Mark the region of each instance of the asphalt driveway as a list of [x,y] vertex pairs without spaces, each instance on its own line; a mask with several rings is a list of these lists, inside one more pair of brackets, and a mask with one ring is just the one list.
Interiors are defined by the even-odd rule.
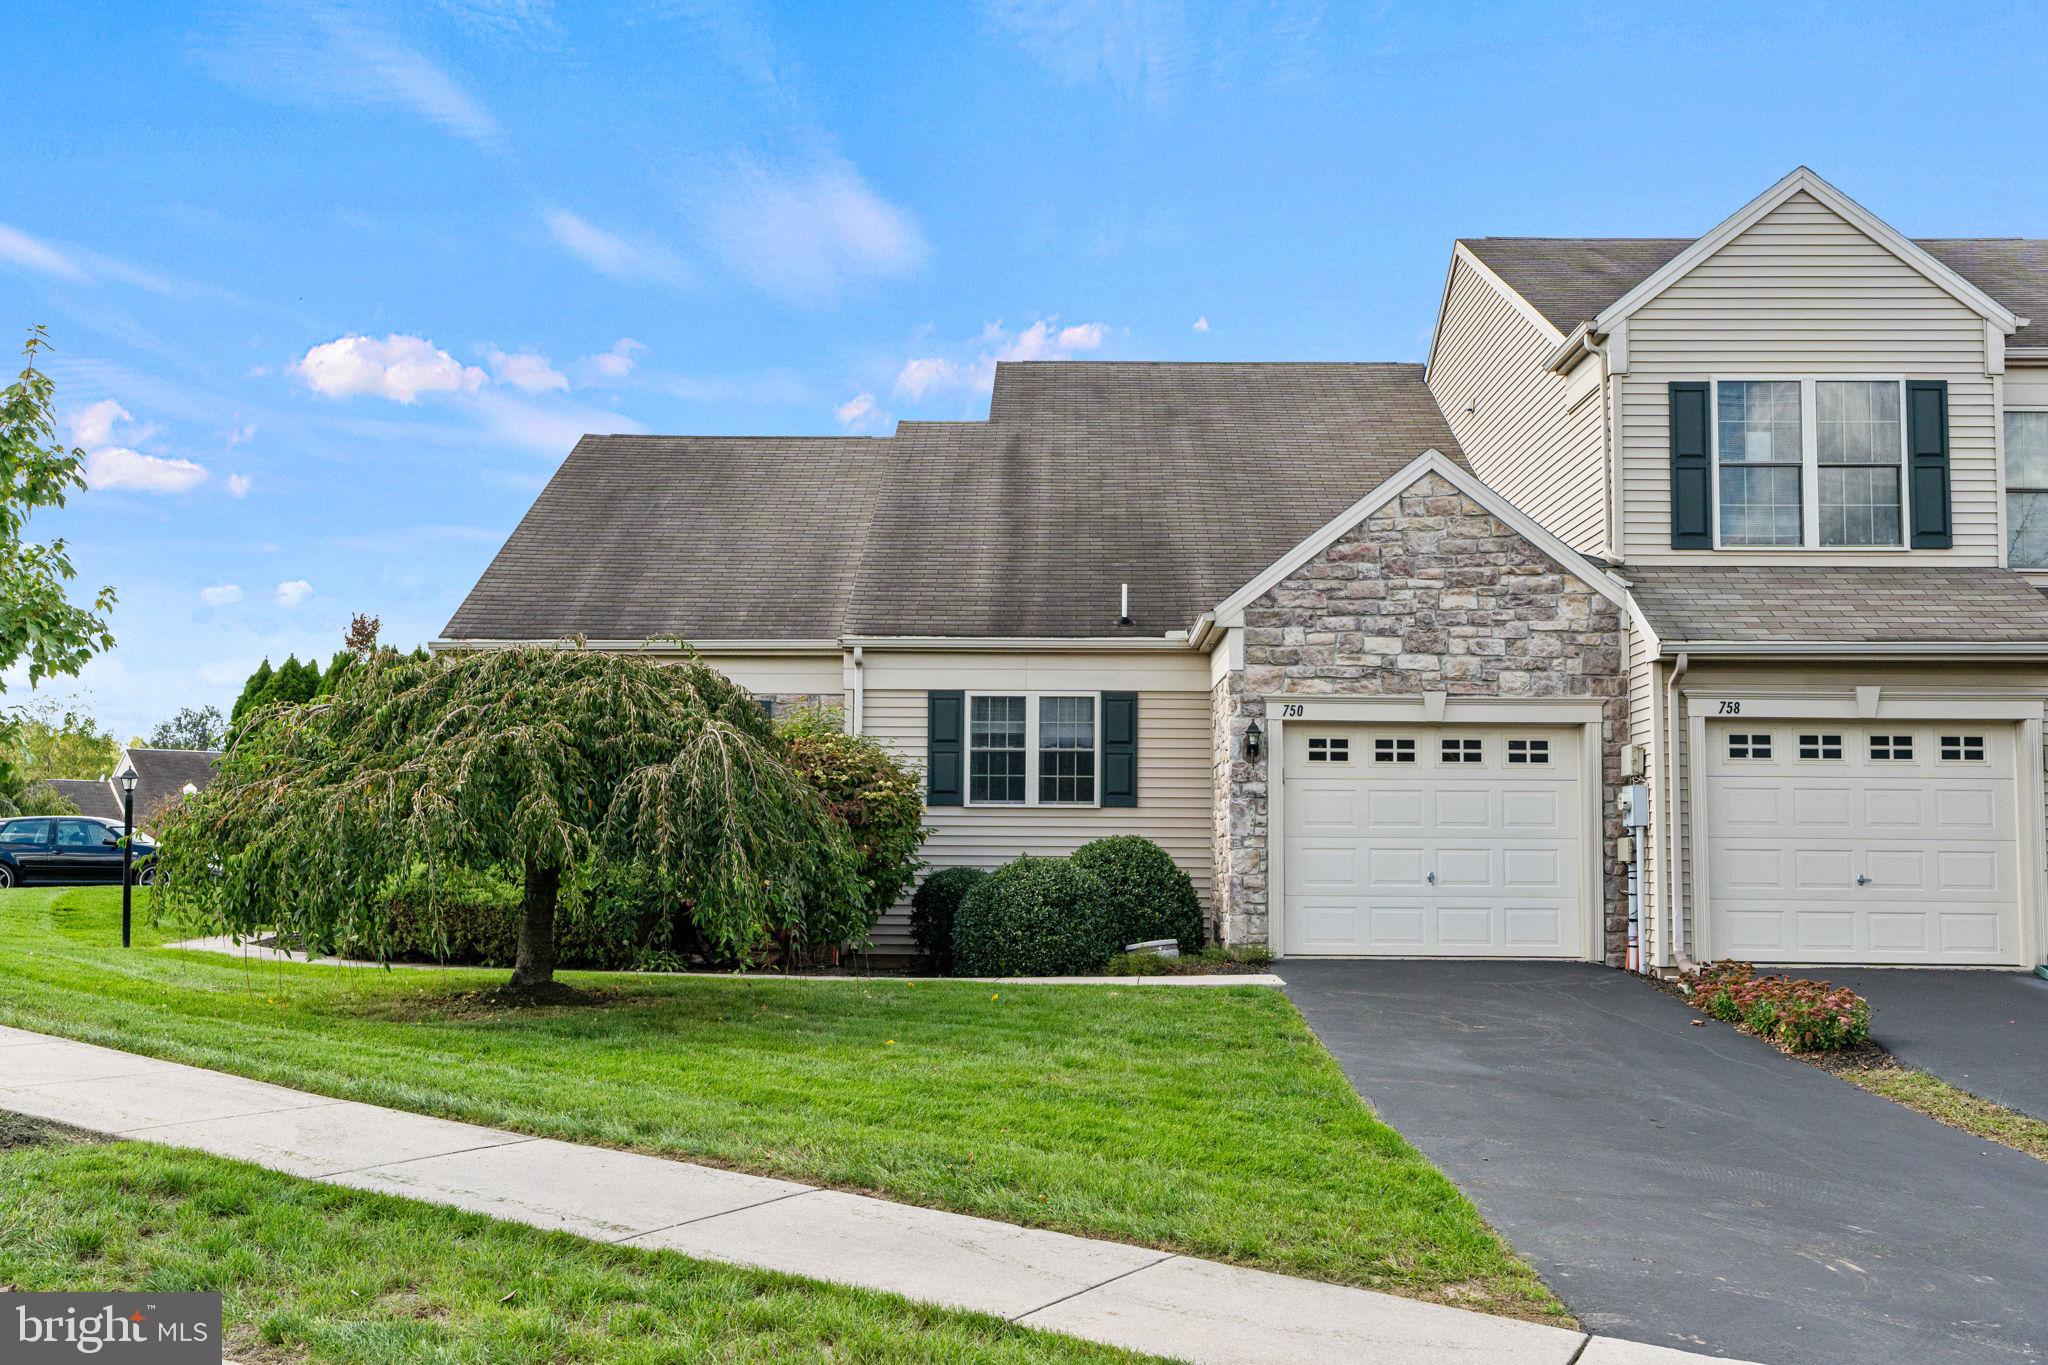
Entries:
[[2048,1120],[2048,981],[2026,972],[1912,969],[1815,969],[1812,974],[1855,990],[1873,1004],[1873,1036],[1907,1066],[1933,1074],[1955,1086],[2037,1118]]
[[1948,1128],[1797,1062],[1722,1024],[1693,1025],[1694,1012],[1635,977],[1587,964],[1373,961],[1281,961],[1289,992],[1365,1099],[1460,1184],[1592,1331],[1783,1365],[2048,1360],[2048,1164]]

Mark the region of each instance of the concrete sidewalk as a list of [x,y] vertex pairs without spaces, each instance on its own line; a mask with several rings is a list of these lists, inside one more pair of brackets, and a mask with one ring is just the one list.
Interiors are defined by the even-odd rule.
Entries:
[[0,1028],[0,1107],[100,1133],[201,1150],[305,1177],[438,1203],[593,1239],[760,1267],[1000,1316],[1028,1326],[1188,1361],[1272,1365],[1336,1361],[1421,1365],[1647,1365],[1700,1359],[1679,1352],[1337,1286],[659,1158],[537,1138],[321,1096],[26,1031]]

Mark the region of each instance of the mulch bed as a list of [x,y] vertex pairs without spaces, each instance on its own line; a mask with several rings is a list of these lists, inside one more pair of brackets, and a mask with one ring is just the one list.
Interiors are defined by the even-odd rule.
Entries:
[[[1798,1052],[1777,1048],[1781,1054],[1833,1074],[1868,1070],[1903,1069],[1894,1056],[1880,1044],[1872,1040],[1839,1050]],[[1694,1026],[1703,1027],[1724,1022],[1697,1011],[1691,997],[1677,980],[1658,977],[1643,977],[1655,988],[1695,1009]],[[1741,1032],[1749,1031],[1730,1024]]]

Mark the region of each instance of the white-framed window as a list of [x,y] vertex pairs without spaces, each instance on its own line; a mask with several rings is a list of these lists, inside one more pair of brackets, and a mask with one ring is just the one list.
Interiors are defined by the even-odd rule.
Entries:
[[1444,764],[1475,764],[1483,761],[1483,740],[1476,738],[1446,738],[1440,741],[1440,762]]
[[1350,759],[1349,737],[1311,736],[1307,742],[1307,760],[1312,763],[1348,763]]
[[2004,429],[2007,537],[2009,566],[2016,568],[2048,568],[2048,410],[2007,410]]
[[1843,736],[1839,733],[1803,733],[1798,736],[1797,755],[1802,760],[1838,761],[1843,758]]
[[1506,741],[1506,760],[1511,765],[1547,765],[1550,761],[1550,742],[1546,739],[1527,739],[1515,738]]
[[1968,734],[1956,735],[1943,734],[1940,739],[1939,753],[1942,760],[1952,762],[1978,762],[1986,760],[1985,736]]
[[1095,805],[1099,803],[1100,694],[968,694],[967,805]]
[[1411,764],[1416,761],[1416,742],[1413,738],[1377,737],[1374,742],[1374,763],[1400,763]]
[[1772,735],[1767,732],[1732,732],[1727,736],[1728,756],[1731,760],[1770,759],[1773,755]]
[[1886,735],[1874,734],[1869,737],[1869,758],[1874,761],[1911,761],[1914,756],[1914,740],[1911,734],[1894,734]]
[[1903,546],[1908,514],[1905,467],[1904,381],[1901,377],[1727,378],[1714,380],[1713,457],[1717,545],[1722,548],[1894,548]]

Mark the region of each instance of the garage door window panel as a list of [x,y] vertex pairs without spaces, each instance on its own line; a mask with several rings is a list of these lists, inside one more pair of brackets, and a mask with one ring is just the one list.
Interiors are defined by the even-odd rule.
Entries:
[[1484,762],[1484,741],[1476,738],[1447,738],[1440,740],[1440,761],[1446,765],[1472,765]]
[[1818,733],[1802,733],[1799,737],[1797,753],[1801,761],[1840,761],[1844,754],[1843,736],[1839,733]]
[[1728,757],[1732,760],[1770,760],[1773,756],[1772,735],[1766,732],[1731,732],[1728,737]]
[[1374,742],[1374,763],[1388,763],[1413,764],[1416,760],[1416,741],[1411,738],[1378,737]]
[[1869,737],[1869,755],[1871,760],[1877,762],[1890,762],[1911,761],[1914,757],[1914,740],[1911,734],[1874,734]]

